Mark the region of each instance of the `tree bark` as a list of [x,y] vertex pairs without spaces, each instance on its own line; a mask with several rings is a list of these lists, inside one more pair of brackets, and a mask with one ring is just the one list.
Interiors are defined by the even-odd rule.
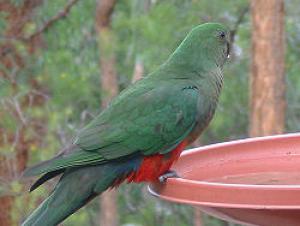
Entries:
[[251,110],[250,115],[250,125],[249,132],[250,136],[259,136],[283,133],[285,126],[285,113],[286,109],[285,92],[286,87],[285,82],[284,55],[285,50],[284,43],[284,0],[267,0],[263,1],[259,0],[251,0],[252,32],[252,60],[250,84],[250,88],[251,92],[250,97],[250,106]]
[[139,59],[137,58],[135,63],[132,79],[132,83],[133,83],[141,79],[142,79],[142,78],[144,74],[144,67],[143,62]]
[[[12,215],[11,214],[11,210],[13,209],[13,205],[14,201],[13,196],[4,196],[0,198],[1,211],[0,212],[0,225],[13,225]],[[3,172],[4,174],[8,172]]]
[[194,221],[193,225],[196,226],[204,226],[204,224],[202,215],[203,215],[201,211],[196,207],[194,207]]
[[101,195],[100,200],[101,209],[99,223],[100,226],[117,226],[119,223],[118,211],[117,204],[117,194],[116,190],[110,190],[105,192]]
[[[193,226],[204,226],[203,218],[204,214],[201,210],[196,207],[194,207],[193,210],[194,215],[193,216]],[[199,137],[198,139],[196,139],[193,143],[192,148],[196,148],[201,146],[201,141]]]
[[[97,0],[96,15],[96,29],[98,36],[100,55],[101,82],[102,98],[102,108],[106,107],[113,97],[114,97],[119,93],[117,74],[115,66],[115,60],[113,34],[111,30],[111,17],[116,1],[114,0]],[[116,190],[110,190],[103,193],[100,198],[100,202],[101,210],[100,214],[99,225],[104,226],[117,226],[119,223],[118,217],[117,200],[117,194]]]

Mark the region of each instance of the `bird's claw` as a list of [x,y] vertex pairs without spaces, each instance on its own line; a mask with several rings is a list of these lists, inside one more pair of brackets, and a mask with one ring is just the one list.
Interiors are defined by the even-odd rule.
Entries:
[[180,176],[175,172],[177,171],[168,170],[170,171],[168,171],[162,175],[158,177],[159,182],[164,183],[166,182],[168,178],[180,178]]

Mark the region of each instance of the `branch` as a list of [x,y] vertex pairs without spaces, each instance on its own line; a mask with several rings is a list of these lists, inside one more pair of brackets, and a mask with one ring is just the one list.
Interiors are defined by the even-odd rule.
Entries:
[[250,7],[248,4],[244,9],[243,8],[236,22],[230,32],[230,42],[232,47],[234,40],[235,42],[235,37],[238,29],[241,23],[242,23],[245,16],[248,11],[249,11]]
[[99,0],[97,1],[96,12],[96,28],[98,31],[98,32],[102,29],[106,28],[110,26],[110,22],[111,16],[113,12],[114,8],[116,4],[116,0]]
[[61,10],[54,16],[47,21],[34,33],[29,36],[24,38],[26,40],[24,41],[29,41],[33,39],[37,36],[46,31],[57,21],[66,17],[69,13],[71,9],[78,1],[79,0],[69,0],[68,2],[62,10]]
[[24,113],[23,113],[20,105],[18,100],[16,99],[18,98],[13,98],[11,102],[12,102],[12,104],[14,107],[18,117],[23,125],[26,126],[27,124],[27,120],[24,115]]

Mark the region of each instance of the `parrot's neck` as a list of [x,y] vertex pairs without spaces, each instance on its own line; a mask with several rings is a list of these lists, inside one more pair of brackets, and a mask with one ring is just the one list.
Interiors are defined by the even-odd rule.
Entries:
[[159,79],[171,78],[180,79],[187,79],[195,81],[197,83],[207,86],[207,88],[216,94],[217,97],[220,92],[223,84],[223,79],[222,68],[216,64],[216,62],[211,60],[207,60],[207,57],[201,57],[201,54],[197,53],[197,56],[193,57],[188,56],[184,57],[184,54],[177,51],[176,50],[167,61],[158,69],[157,73],[152,74],[159,76]]
[[166,69],[171,68],[182,73],[183,72],[187,73],[192,72],[200,73],[203,74],[215,69],[218,65],[206,55],[203,53],[196,53],[190,52],[187,54],[183,52],[181,52],[179,48],[178,50],[174,52],[162,67]]

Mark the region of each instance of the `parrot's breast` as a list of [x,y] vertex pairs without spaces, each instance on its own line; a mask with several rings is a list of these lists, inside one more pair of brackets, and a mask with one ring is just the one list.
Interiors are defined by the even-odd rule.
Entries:
[[189,134],[188,138],[190,143],[194,142],[200,135],[208,125],[211,120],[213,117],[215,111],[215,107],[213,106],[208,109],[208,111],[203,115],[204,114],[199,114],[194,127],[190,134]]
[[157,180],[158,180],[159,175],[160,176],[170,169],[171,166],[179,157],[184,148],[186,147],[187,143],[186,141],[182,141],[177,147],[170,152],[166,154],[159,154],[148,156],[143,159],[141,164],[138,170],[131,173],[127,176],[127,181],[128,183],[133,182],[137,183],[144,182],[153,182]]

